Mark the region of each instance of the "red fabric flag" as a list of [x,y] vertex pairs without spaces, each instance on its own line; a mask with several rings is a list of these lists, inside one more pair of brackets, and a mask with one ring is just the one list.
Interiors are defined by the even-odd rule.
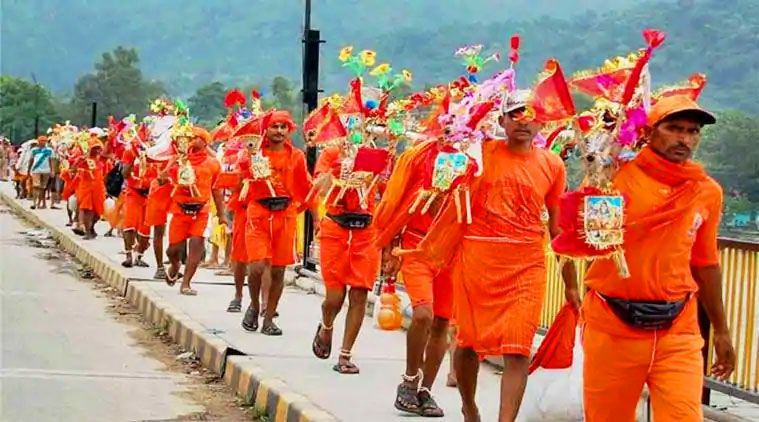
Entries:
[[660,99],[672,96],[678,96],[680,95],[685,96],[695,101],[698,99],[707,82],[706,75],[698,73],[690,76],[687,82],[681,85],[664,89],[657,93],[653,99],[652,97],[652,104],[655,104]]
[[534,120],[541,122],[560,121],[571,117],[575,115],[575,107],[562,71],[559,62],[554,59],[549,59],[546,63],[542,74],[532,93],[532,97],[528,103],[528,106],[534,114]]
[[331,116],[331,111],[329,103],[325,102],[318,109],[311,113],[305,121],[303,125],[303,133],[308,134],[312,131],[316,132],[316,130]]
[[579,311],[569,304],[565,304],[563,308],[558,313],[532,360],[528,370],[531,375],[537,368],[554,369],[561,369],[568,368],[572,366],[573,355],[576,333],[579,317]]
[[320,126],[314,129],[314,135],[308,140],[313,144],[317,144],[329,142],[347,136],[347,131],[342,122],[338,114],[331,109],[328,108],[328,115],[320,125]]
[[339,114],[363,114],[364,112],[363,102],[361,92],[361,80],[358,77],[350,82],[350,90],[345,101],[339,110]]

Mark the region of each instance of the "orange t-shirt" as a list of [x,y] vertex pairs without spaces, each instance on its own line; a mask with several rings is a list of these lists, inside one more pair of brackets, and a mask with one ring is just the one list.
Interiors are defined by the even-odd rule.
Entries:
[[140,165],[137,160],[138,156],[133,148],[127,148],[124,152],[120,160],[125,164],[132,165],[132,170],[130,176],[125,181],[128,187],[139,190],[149,189],[152,180],[157,177],[158,173],[155,165],[147,164],[144,176],[139,178],[140,170]]
[[[367,192],[366,197],[366,208],[362,208],[360,199],[358,193],[355,189],[348,189],[340,200],[335,205],[335,199],[339,194],[340,188],[336,186],[328,198],[326,198],[326,209],[328,214],[334,215],[338,215],[346,213],[355,213],[372,214],[376,204],[376,198],[379,186],[375,186],[371,192]],[[335,179],[339,178],[341,169],[340,149],[336,147],[330,147],[324,149],[321,153],[315,167],[314,174],[316,178],[323,173],[331,173]]]
[[[178,187],[172,198],[173,203],[171,213],[177,213],[182,210],[175,204],[184,203],[206,203],[204,210],[208,210],[208,202],[211,198],[212,194],[212,190],[221,171],[220,163],[213,157],[209,155],[206,151],[191,154],[189,159],[195,173],[195,185],[198,191],[199,196],[192,196],[188,187]],[[176,186],[177,181],[179,165],[175,163],[169,171],[169,175]]]
[[[270,180],[272,186],[277,196],[289,197],[291,201],[287,211],[290,214],[295,214],[302,208],[311,188],[311,178],[307,168],[305,153],[287,143],[282,150],[274,151],[268,148],[262,148],[263,155],[269,159],[269,163],[272,173]],[[272,214],[270,210],[257,202],[258,199],[268,198],[272,196],[270,191],[265,181],[253,181],[249,186],[249,191],[247,195],[248,213],[249,218],[266,217]],[[240,163],[241,167],[245,167],[246,175],[250,172],[249,162]]]

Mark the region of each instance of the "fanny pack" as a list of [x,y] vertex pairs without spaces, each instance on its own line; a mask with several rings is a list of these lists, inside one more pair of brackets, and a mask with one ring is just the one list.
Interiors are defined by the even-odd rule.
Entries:
[[690,293],[684,300],[672,302],[666,301],[632,301],[616,298],[608,297],[596,292],[600,298],[605,301],[616,316],[631,327],[649,331],[667,329],[671,327],[674,321],[682,312],[690,297]]
[[177,203],[182,210],[185,215],[192,216],[196,216],[202,210],[206,203]]
[[281,211],[287,209],[291,201],[289,197],[280,196],[278,197],[270,197],[258,199],[257,202],[271,211]]
[[364,229],[370,225],[372,221],[372,217],[370,214],[352,213],[345,213],[337,215],[328,214],[327,217],[334,221],[343,228],[348,229]]
[[133,191],[137,193],[141,196],[143,197],[147,197],[149,193],[150,189],[151,188],[140,189],[132,188]]

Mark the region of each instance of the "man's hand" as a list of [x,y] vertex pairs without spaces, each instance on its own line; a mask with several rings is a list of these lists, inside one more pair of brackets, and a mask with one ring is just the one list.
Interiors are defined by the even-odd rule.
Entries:
[[567,303],[571,304],[574,308],[579,310],[581,306],[582,302],[580,295],[579,289],[576,287],[565,288],[565,298]]
[[401,263],[400,259],[392,254],[392,246],[391,246],[383,250],[382,265],[382,275],[389,277],[394,277],[399,273]]
[[716,360],[711,369],[711,374],[715,377],[725,382],[734,370],[736,363],[736,354],[728,331],[723,333],[715,333],[713,337],[713,342],[716,355]]

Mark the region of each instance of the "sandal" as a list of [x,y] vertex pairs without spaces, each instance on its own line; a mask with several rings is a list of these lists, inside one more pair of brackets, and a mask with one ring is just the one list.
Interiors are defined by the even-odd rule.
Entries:
[[258,318],[259,314],[257,309],[256,309],[251,306],[250,305],[246,312],[242,322],[242,327],[247,331],[254,332],[258,330],[259,325]]
[[180,274],[178,270],[175,275],[172,276],[170,273],[170,269],[169,271],[165,271],[165,280],[166,282],[170,287],[175,285],[175,284],[181,276],[181,272]]
[[403,380],[398,386],[394,407],[398,410],[409,413],[415,414],[419,414],[421,405],[419,397],[419,390],[418,386],[421,375],[421,369],[416,376],[409,376],[405,374],[401,375]]
[[132,268],[133,266],[133,261],[131,256],[128,252],[127,254],[127,258],[120,264],[124,267],[127,268]]
[[157,268],[153,278],[158,280],[162,280],[166,279],[166,272],[164,267],[162,266]]
[[282,330],[278,327],[272,322],[270,324],[262,326],[261,333],[262,334],[269,336],[280,336],[283,334]]
[[241,297],[240,299],[234,298],[229,304],[227,310],[227,312],[233,313],[237,313],[241,312],[242,305],[242,301]]
[[74,227],[76,228],[72,228],[72,232],[80,236],[84,236],[85,234],[84,230],[78,227]]
[[181,295],[192,296],[197,296],[198,292],[195,290],[189,287],[183,287],[181,288],[180,289],[180,293]]
[[350,375],[354,375],[359,374],[359,369],[354,363],[350,361],[352,355],[350,351],[347,351],[343,349],[340,353],[339,358],[345,358],[346,360],[342,362],[338,360],[338,363],[333,366],[333,370],[341,374]]
[[227,269],[223,269],[225,270],[216,271],[215,270],[214,275],[219,276],[234,276],[234,274],[231,270]]
[[420,406],[418,410],[418,414],[423,417],[444,417],[444,412],[442,408],[440,408],[432,396],[430,390],[422,386],[418,393],[418,399]]
[[141,255],[137,255],[137,256],[134,262],[134,265],[138,267],[147,268],[151,266],[146,262],[143,260]]
[[[324,360],[329,358],[331,354],[332,342],[332,337],[331,335],[332,327],[328,327],[321,322],[320,322],[317,327],[316,333],[312,345],[312,350],[315,356],[320,359]],[[330,340],[327,342],[322,342],[320,334],[321,334],[322,330],[326,331],[330,331]]]

